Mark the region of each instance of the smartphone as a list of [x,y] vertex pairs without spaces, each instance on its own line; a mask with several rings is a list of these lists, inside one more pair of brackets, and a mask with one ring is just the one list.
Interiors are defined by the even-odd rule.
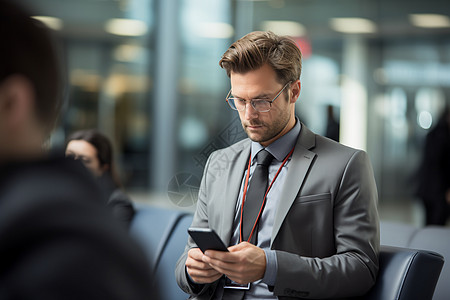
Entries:
[[189,228],[188,231],[189,234],[203,253],[207,250],[229,251],[225,245],[218,235],[217,235],[215,231],[209,228]]

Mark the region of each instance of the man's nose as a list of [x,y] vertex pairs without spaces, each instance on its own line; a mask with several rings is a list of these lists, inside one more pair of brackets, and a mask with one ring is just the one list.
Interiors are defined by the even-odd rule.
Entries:
[[251,103],[252,102],[247,102],[245,106],[245,118],[248,119],[252,119],[258,116],[258,112],[253,106]]

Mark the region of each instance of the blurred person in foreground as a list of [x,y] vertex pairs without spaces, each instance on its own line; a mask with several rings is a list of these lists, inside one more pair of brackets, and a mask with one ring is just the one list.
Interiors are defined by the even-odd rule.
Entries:
[[85,130],[80,130],[73,133],[67,138],[65,152],[67,156],[81,161],[91,172],[97,180],[105,195],[106,205],[111,209],[114,216],[129,229],[129,227],[135,212],[131,199],[124,192],[121,188],[121,184],[115,168],[113,153],[113,149],[110,141],[105,135],[94,129],[89,129]]
[[5,0],[0,0],[0,35],[2,40],[0,44],[0,299],[154,299],[150,285],[151,278],[143,252],[104,206],[100,199],[101,195],[92,177],[82,164],[64,157],[52,157],[45,152],[43,145],[55,124],[61,103],[61,84],[58,63],[49,33],[43,24],[33,19],[21,8]]
[[450,213],[450,107],[447,106],[435,127],[427,134],[425,142],[422,161],[417,174],[418,184],[416,195],[420,198],[424,205],[425,211],[425,225],[445,225]]
[[[249,138],[211,154],[205,166],[192,227],[208,227],[215,230],[228,247],[229,252],[209,250],[202,253],[191,238],[177,264],[176,273],[179,286],[194,299],[315,299],[346,298],[364,295],[375,283],[378,271],[379,227],[377,208],[377,193],[372,169],[367,154],[363,151],[350,148],[311,132],[295,115],[295,104],[300,93],[301,52],[291,39],[268,32],[252,32],[232,44],[221,58],[220,65],[231,79],[231,89],[226,99],[230,107],[238,112],[243,127]],[[258,183],[261,170],[267,165],[266,187],[253,190],[253,175]],[[252,207],[247,205],[249,201],[260,198],[260,204]],[[247,218],[254,210],[254,219]],[[262,191],[260,197],[250,196]]]

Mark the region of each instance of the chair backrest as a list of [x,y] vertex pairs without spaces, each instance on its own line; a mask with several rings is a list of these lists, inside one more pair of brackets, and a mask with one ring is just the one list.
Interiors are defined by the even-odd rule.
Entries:
[[450,299],[450,246],[450,227],[436,226],[417,227],[410,224],[406,224],[398,222],[388,221],[382,221],[380,224],[380,241],[382,245],[401,247],[426,250],[436,252],[442,255],[446,261],[443,267],[434,292],[433,300],[446,300]]
[[130,233],[138,242],[142,247],[147,256],[150,264],[150,268],[153,270],[157,267],[158,263],[175,225],[186,213],[184,212],[171,209],[160,208],[155,206],[143,204],[136,205],[136,213],[134,216],[130,226]]
[[373,300],[410,300],[414,299],[427,300],[431,300],[444,262],[443,256],[431,251],[385,246],[381,246],[380,253],[380,267],[376,283],[367,295],[358,299]]
[[450,262],[448,261],[450,257],[450,232],[449,228],[437,226],[427,226],[415,234],[411,240],[409,246],[412,248],[423,249],[439,253],[448,259],[444,264],[441,274],[437,283],[434,295],[432,300],[446,300],[450,299]]
[[193,216],[189,214],[180,218],[173,230],[163,252],[158,265],[155,271],[155,277],[159,290],[164,292],[160,294],[160,300],[176,300],[186,299],[190,296],[183,292],[176,283],[175,272],[175,267],[178,260],[182,254],[186,245],[188,237],[187,229],[188,229],[192,222]]

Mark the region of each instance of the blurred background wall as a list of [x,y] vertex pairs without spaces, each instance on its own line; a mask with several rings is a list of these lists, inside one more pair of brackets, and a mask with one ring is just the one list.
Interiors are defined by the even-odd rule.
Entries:
[[126,188],[135,201],[147,201],[190,210],[194,209],[196,193],[207,157],[213,150],[227,146],[245,137],[235,113],[229,109],[224,99],[230,87],[226,73],[217,65],[221,55],[234,40],[253,30],[268,30],[293,36],[303,53],[302,91],[297,106],[297,114],[304,123],[319,134],[327,134],[327,127],[338,126],[339,140],[344,144],[366,150],[372,160],[380,197],[380,213],[382,218],[419,224],[423,223],[423,208],[414,195],[414,175],[420,163],[425,136],[434,126],[450,99],[450,6],[447,0],[131,0],[17,0],[30,8],[35,16],[53,28],[60,48],[67,84],[65,96],[66,102],[60,124],[52,138],[53,145],[62,145],[66,136],[77,129],[98,128],[112,139],[121,176]]

